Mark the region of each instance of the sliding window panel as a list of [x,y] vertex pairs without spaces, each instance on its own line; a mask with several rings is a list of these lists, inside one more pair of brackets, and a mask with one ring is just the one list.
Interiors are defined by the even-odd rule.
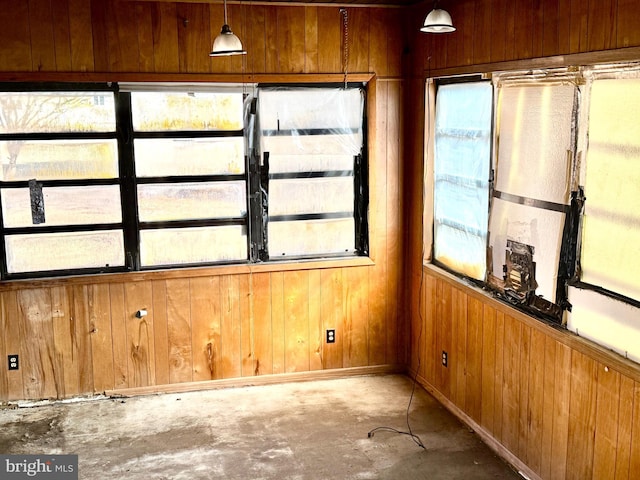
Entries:
[[566,212],[569,201],[570,175],[572,168],[575,132],[573,127],[577,88],[574,84],[537,84],[504,84],[499,87],[498,114],[498,146],[494,198],[489,229],[492,258],[492,275],[501,280],[508,263],[507,258],[510,254],[510,245],[517,244],[533,253],[534,277],[531,282],[534,293],[552,303],[556,302],[558,270]]
[[439,86],[436,98],[434,164],[434,260],[457,272],[475,279],[484,280],[486,271],[486,238],[487,234],[492,120],[493,89],[490,82],[466,82]]
[[352,254],[356,253],[354,246],[354,218],[339,218],[333,219],[286,221],[272,222],[269,226],[269,233],[270,255],[272,259],[285,256],[303,256]]
[[636,78],[595,79],[591,88],[585,182],[584,188],[586,197],[582,231],[581,268],[581,280],[636,300],[640,301],[640,283],[637,276],[640,271],[640,197],[639,193],[640,177],[640,124],[637,119],[640,108],[640,79]]

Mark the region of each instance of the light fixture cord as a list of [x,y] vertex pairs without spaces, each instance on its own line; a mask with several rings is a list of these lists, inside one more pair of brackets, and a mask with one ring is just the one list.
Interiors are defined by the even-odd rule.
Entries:
[[340,11],[343,17],[344,46],[343,57],[344,84],[345,90],[347,87],[348,62],[349,55],[348,34],[348,13],[346,8],[341,8]]
[[224,24],[227,25],[228,25],[227,12],[227,7],[226,0],[223,1],[224,11]]

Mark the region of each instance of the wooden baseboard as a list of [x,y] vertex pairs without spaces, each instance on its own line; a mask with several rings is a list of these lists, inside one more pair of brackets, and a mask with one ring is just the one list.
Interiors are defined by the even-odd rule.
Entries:
[[[503,445],[500,443],[486,430],[446,397],[425,379],[418,374],[416,377],[419,384],[440,403],[461,421],[474,431],[481,439],[486,444],[500,457],[509,464],[523,477],[529,480],[543,480],[539,476]],[[415,373],[407,372],[407,374],[415,375]]]
[[355,376],[389,374],[406,373],[406,367],[401,365],[383,365],[379,366],[370,366],[314,371],[245,377],[207,381],[179,383],[174,384],[110,390],[103,392],[108,397],[127,397],[167,393],[181,393],[193,391],[266,385],[307,381],[337,379]]

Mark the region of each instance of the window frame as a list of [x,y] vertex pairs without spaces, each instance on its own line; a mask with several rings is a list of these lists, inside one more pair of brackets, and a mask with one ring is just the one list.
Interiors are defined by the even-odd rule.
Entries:
[[[33,228],[27,227],[18,229],[4,228],[0,199],[0,281],[117,273],[234,265],[304,261],[340,260],[369,256],[368,229],[368,216],[369,194],[368,187],[367,82],[349,82],[348,88],[361,88],[365,96],[362,124],[363,134],[362,154],[359,158],[354,173],[355,252],[342,254],[323,254],[295,257],[269,258],[265,219],[266,204],[261,195],[264,184],[268,182],[268,161],[265,169],[258,144],[248,151],[249,137],[257,135],[247,120],[251,112],[251,102],[244,102],[243,111],[244,124],[242,130],[224,131],[187,131],[147,132],[134,131],[132,115],[131,90],[123,91],[118,83],[86,82],[12,82],[0,83],[0,92],[76,91],[108,92],[114,95],[116,132],[69,134],[0,134],[0,139],[73,139],[80,138],[115,139],[117,143],[118,177],[113,179],[77,180],[45,180],[37,182],[45,186],[72,186],[119,185],[121,223],[54,226]],[[8,273],[7,268],[7,254],[4,241],[8,233],[45,233],[106,230],[120,229],[124,237],[124,265],[95,268],[82,268]],[[136,177],[133,139],[148,138],[199,138],[241,136],[245,144],[244,165],[246,170],[241,174],[217,175]],[[246,213],[243,217],[169,221],[156,221],[142,222],[138,217],[138,186],[165,183],[228,181],[245,181],[246,189]],[[240,260],[142,266],[140,256],[140,231],[176,227],[219,226],[242,225],[247,231],[247,259]],[[166,87],[167,91],[188,91],[184,84],[135,82],[121,85],[135,85],[142,91],[147,84],[155,91]],[[264,85],[287,87],[329,87],[348,86],[343,83],[308,83],[254,84],[254,90]],[[6,182],[0,181],[0,188],[28,187],[28,181]],[[216,86],[229,85],[215,82],[201,85],[216,92]],[[243,91],[243,96],[248,97],[245,85],[237,84]]]

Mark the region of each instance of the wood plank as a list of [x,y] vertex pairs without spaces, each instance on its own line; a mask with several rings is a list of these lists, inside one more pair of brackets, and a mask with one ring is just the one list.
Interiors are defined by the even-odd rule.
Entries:
[[20,368],[23,368],[24,393],[26,399],[58,398],[54,370],[54,362],[55,352],[53,325],[51,313],[51,299],[49,289],[25,289],[17,292],[18,314],[16,320],[20,326],[20,333],[23,343]]
[[73,296],[72,308],[75,325],[78,357],[79,373],[79,388],[81,394],[94,393],[93,369],[91,341],[92,329],[90,319],[90,314],[88,288],[86,285],[76,285],[72,287],[72,298]]
[[491,61],[491,55],[492,39],[491,35],[492,25],[492,2],[476,1],[474,15],[473,40],[472,44],[473,48],[473,57],[472,64],[488,63]]
[[[0,336],[0,360],[8,359],[8,356],[5,344],[5,338],[7,335],[9,319],[4,313],[4,294],[0,294],[0,332],[2,333]],[[7,402],[9,397],[8,376],[9,370],[5,368],[0,368],[0,404]]]
[[505,12],[505,60],[512,60],[516,58],[516,19],[516,2],[508,0]]
[[177,8],[179,59],[179,71],[185,73],[209,72],[211,69],[211,58],[207,55],[211,50],[211,42],[213,38],[210,27],[210,20],[209,5],[203,4],[194,4],[178,3]]
[[342,17],[338,7],[318,7],[318,35],[319,43],[323,47],[319,49],[318,56],[318,61],[319,71],[325,73],[337,73],[343,71],[342,64]]
[[[57,389],[60,398],[67,398],[79,394],[79,371],[77,349],[75,325],[72,315],[68,288],[59,286],[50,288],[52,320],[54,337],[54,346],[55,366],[54,370]],[[102,335],[109,345],[109,354],[111,350],[110,318],[109,327]],[[104,364],[108,364],[107,358]]]
[[345,290],[345,313],[343,353],[343,367],[356,367],[368,365],[368,329],[369,309],[367,296],[368,292],[368,282],[367,267],[344,268],[343,275]]
[[[23,345],[20,334],[20,323],[16,320],[18,317],[18,304],[16,291],[10,291],[8,292],[2,292],[2,303],[0,303],[2,320],[4,327],[2,331],[3,335],[5,348],[8,355],[19,354],[23,359]],[[23,369],[7,371],[6,375],[7,381],[7,400],[19,400],[25,398],[24,392]]]
[[528,454],[528,445],[529,421],[530,406],[529,387],[531,351],[531,328],[527,325],[522,325],[520,343],[520,356],[518,365],[519,371],[518,377],[519,385],[519,396],[518,405],[519,409],[518,416],[518,456],[528,465],[529,461]]
[[321,306],[321,271],[309,271],[309,293],[308,306],[309,328],[309,370],[321,370],[323,367],[322,361],[323,345],[325,341],[325,332],[322,327]]
[[555,414],[553,428],[551,471],[551,476],[548,478],[561,479],[566,478],[566,472],[568,448],[569,424],[569,415],[571,388],[571,373],[572,351],[569,347],[557,342],[556,349],[556,355],[555,362],[556,366],[555,377],[554,410]]
[[112,345],[113,353],[114,389],[131,387],[130,382],[128,362],[127,325],[127,318],[125,306],[125,292],[123,283],[109,285],[109,290],[111,317]]
[[52,5],[51,0],[28,0],[29,23],[30,35],[32,71],[56,71],[56,66],[55,45],[52,20]]
[[369,72],[370,27],[370,22],[369,18],[370,14],[369,9],[361,8],[347,9],[348,15],[347,19],[348,37],[348,72],[355,73]]
[[[379,226],[384,229],[386,237],[379,247],[385,250],[378,257],[379,262],[386,262],[386,285],[387,360],[388,364],[401,363],[399,343],[403,343],[404,336],[400,331],[400,303],[403,268],[402,247],[404,229],[402,227],[402,197],[401,188],[403,148],[399,140],[404,129],[402,102],[404,90],[403,84],[399,82],[388,82],[386,86],[386,105],[381,106],[380,117],[386,109],[386,120],[384,125],[378,124],[379,134],[385,141],[385,151],[379,151],[379,161],[385,158],[386,170],[382,177],[377,177],[379,195],[384,195],[383,200],[387,210],[384,214],[384,223]],[[422,356],[423,363],[427,366],[426,356]],[[384,82],[378,82],[379,87]]]
[[51,20],[53,27],[55,58],[55,66],[57,71],[62,72],[68,72],[72,70],[71,55],[71,41],[69,9],[68,0],[54,0],[51,5],[52,11]]
[[587,30],[587,51],[595,51],[616,48],[617,42],[616,28],[617,26],[617,12],[618,4],[617,0],[601,0],[597,2],[590,2],[588,10]]
[[[618,430],[621,418],[619,416],[620,392],[620,374],[606,366],[596,362],[597,386],[596,411],[595,418],[595,434],[593,468],[593,478],[615,478],[618,443]],[[621,423],[625,423],[629,419],[624,419]]]
[[504,337],[505,333],[504,324],[504,320],[505,316],[503,312],[497,310],[496,315],[495,350],[495,367],[494,382],[495,386],[494,399],[494,437],[503,444],[502,440],[503,398],[504,352]]
[[[89,285],[87,289],[90,325],[90,332],[92,360],[92,371],[94,386],[94,391],[102,393],[114,388],[114,369],[112,337],[110,294],[109,285],[105,284]],[[68,304],[68,297],[56,294],[56,288],[52,288],[52,302],[54,318],[54,328],[57,317],[61,322],[61,326],[67,326],[67,337],[69,333]],[[77,390],[78,376],[78,367],[74,359],[73,350],[64,349],[61,354],[69,356],[70,351],[72,361],[70,374],[74,374],[75,378],[74,383]],[[67,371],[65,367],[65,381],[67,377]],[[66,290],[61,289],[61,293]]]
[[233,378],[241,376],[241,329],[239,299],[239,285],[238,276],[234,275],[220,277],[221,326],[221,330],[222,378]]
[[279,31],[278,24],[278,7],[267,6],[264,11],[265,25],[265,72],[272,73],[280,73],[280,58],[278,46],[278,42],[272,40],[278,38]]
[[494,401],[496,388],[500,386],[495,384],[496,358],[496,313],[495,309],[487,305],[483,305],[482,324],[482,354],[481,417],[480,424],[489,432],[493,433],[495,428],[495,406]]
[[514,58],[522,59],[525,58],[531,58],[533,54],[533,15],[532,0],[515,0],[515,13]]
[[527,464],[534,472],[540,472],[542,464],[543,436],[544,434],[543,424],[544,420],[545,366],[545,343],[546,335],[538,329],[532,329],[530,344],[528,404],[528,416],[527,421],[528,425],[527,444]]
[[469,416],[479,423],[481,422],[482,404],[482,359],[483,337],[483,306],[481,302],[476,299],[468,298],[468,305],[467,334],[467,359],[465,409]]
[[503,350],[504,360],[504,364],[502,395],[502,444],[509,450],[518,456],[519,454],[518,446],[519,436],[519,422],[520,414],[519,410],[520,392],[520,349],[522,338],[522,324],[517,320],[510,316],[506,315],[504,319],[504,345]]
[[491,37],[491,47],[490,54],[491,62],[499,62],[507,60],[506,54],[507,14],[507,10],[510,0],[495,0],[490,2],[490,0],[480,0],[483,5],[491,2],[492,8]]
[[167,315],[168,340],[169,344],[169,383],[193,382],[193,363],[191,337],[191,329],[190,294],[189,279],[171,279],[166,281]]
[[568,54],[571,50],[571,30],[572,30],[570,18],[571,18],[571,4],[572,0],[558,0],[558,54]]
[[636,0],[617,0],[616,35],[616,46],[620,48],[640,45],[640,6]]
[[240,354],[241,358],[241,376],[253,376],[255,369],[255,360],[253,350],[254,336],[253,321],[253,313],[251,293],[250,275],[238,275],[239,297],[238,295],[240,322],[241,344]]
[[630,454],[630,462],[629,466],[630,478],[635,478],[636,472],[640,471],[640,382],[634,382],[633,399],[633,414],[630,421],[631,425],[632,434]]
[[284,273],[284,306],[285,346],[285,372],[296,372],[309,370],[309,311],[308,307],[309,289],[309,273],[305,271]]
[[133,13],[129,8],[124,8],[111,2],[105,2],[106,14],[106,29],[108,45],[109,71],[116,72],[136,72],[140,71],[140,52],[138,42],[138,36],[137,27],[138,23],[134,5]]
[[466,412],[467,382],[467,376],[470,360],[467,356],[468,336],[468,318],[469,314],[468,310],[467,297],[461,290],[454,288],[452,291],[452,306],[453,310],[452,315],[451,329],[452,345],[449,355],[449,367],[452,377],[450,389],[450,398],[459,407]]
[[69,12],[69,23],[71,54],[71,65],[73,71],[82,72],[88,72],[95,71],[94,47],[91,3],[85,0],[68,0]]
[[542,56],[543,48],[544,27],[543,4],[545,0],[532,0],[532,7],[533,11],[532,20],[532,57],[536,58]]
[[631,446],[633,429],[634,389],[634,381],[627,376],[621,375],[620,382],[619,404],[618,417],[620,420],[618,424],[618,430],[615,472],[615,480],[628,480],[632,478],[630,469]]
[[[397,78],[402,76],[403,64],[403,60],[407,53],[405,47],[405,31],[403,27],[404,23],[404,12],[399,9],[391,9],[384,14],[387,21],[387,30],[386,34],[387,42],[387,49],[386,75]],[[421,65],[419,71],[424,72],[424,65]],[[379,36],[375,34],[370,36],[373,39]],[[373,67],[370,59],[370,65],[374,73]],[[425,55],[418,58],[425,58]],[[381,73],[378,75],[383,75],[386,73]],[[375,32],[375,29],[370,30]]]
[[544,367],[543,382],[543,408],[542,431],[542,444],[540,472],[541,478],[550,478],[551,473],[552,451],[553,427],[555,415],[554,406],[555,379],[556,361],[556,341],[549,336],[545,336],[544,345],[544,359],[543,363]]
[[456,14],[456,33],[458,33],[458,64],[463,65],[470,65],[474,63],[473,57],[474,53],[474,44],[476,40],[474,32],[475,2],[464,2],[459,7],[460,14]]
[[7,71],[28,71],[32,70],[31,46],[29,28],[29,6],[28,2],[5,2],[0,10],[0,42],[0,56],[3,60],[0,63],[0,70]]
[[[127,356],[129,387],[141,387],[155,384],[155,351],[153,327],[153,314],[151,310],[153,305],[153,294],[151,281],[143,282],[126,282],[125,287],[125,312],[127,324]],[[138,310],[147,310],[147,315],[139,318],[135,315]]]
[[255,360],[254,371],[254,375],[273,374],[273,343],[274,339],[272,329],[271,304],[271,274],[267,273],[251,274],[252,290],[253,320],[254,334],[254,354]]
[[452,324],[452,288],[443,281],[438,279],[436,285],[436,296],[437,300],[436,317],[436,348],[437,356],[435,382],[436,386],[446,397],[450,398],[452,376],[451,369],[442,365],[440,358],[443,350],[449,353],[452,351],[452,340],[451,336]]
[[370,52],[369,65],[370,72],[375,72],[377,76],[385,76],[389,75],[388,60],[389,55],[388,50],[389,37],[382,32],[394,31],[387,28],[390,18],[388,9],[378,8],[373,8],[370,13],[370,32],[377,32],[370,36],[370,43],[369,48]]
[[330,329],[334,329],[336,334],[335,343],[323,343],[322,360],[324,369],[335,369],[343,367],[343,352],[345,336],[344,323],[345,314],[344,293],[345,288],[343,278],[343,269],[327,269],[320,272],[321,278],[320,293],[321,301],[320,305],[321,317],[323,324],[323,331]]
[[139,66],[138,71],[143,72],[155,72],[154,59],[154,42],[153,35],[154,27],[153,23],[154,13],[154,5],[149,3],[139,3],[135,5],[135,15],[137,26],[137,40],[139,56],[138,59]]
[[[248,36],[246,40],[247,50],[247,69],[249,73],[262,73],[266,72],[266,50],[267,48],[265,18],[265,5],[252,5],[248,12]],[[217,32],[212,30],[212,34]]]
[[152,13],[153,37],[153,61],[155,72],[178,72],[180,69],[180,60],[178,38],[177,8],[175,3],[157,3],[153,5]]
[[220,277],[204,277],[190,279],[190,304],[192,323],[191,340],[193,356],[193,381],[213,380],[223,378],[222,365],[221,320],[221,307],[222,299],[220,281]]
[[273,272],[271,275],[271,312],[272,328],[273,350],[273,374],[285,373],[285,348],[284,287],[284,272]]
[[593,478],[594,440],[596,413],[597,380],[596,363],[592,359],[581,353],[574,351],[572,355],[571,368],[571,385],[569,415],[569,432],[567,446],[567,456],[566,479],[587,480]]
[[154,280],[152,283],[152,310],[154,330],[154,344],[155,350],[154,354],[155,360],[156,385],[164,385],[170,383],[170,372],[169,349],[167,307],[166,284],[166,280]]
[[320,49],[318,34],[318,7],[306,5],[304,9],[305,25],[304,30],[305,62],[304,73],[318,73],[318,53]]
[[570,31],[570,53],[587,52],[588,42],[588,20],[589,2],[585,2],[582,0],[571,0]]
[[299,6],[297,7],[278,7],[276,20],[277,24],[276,46],[278,50],[278,73],[303,73],[305,69],[305,7]]
[[559,10],[559,0],[542,0],[543,29],[542,42],[542,55],[546,56],[559,55],[559,18],[558,14]]
[[101,72],[105,72],[109,71],[109,43],[108,20],[107,3],[98,1],[86,2],[91,5],[91,22],[93,37],[93,62],[95,71]]

